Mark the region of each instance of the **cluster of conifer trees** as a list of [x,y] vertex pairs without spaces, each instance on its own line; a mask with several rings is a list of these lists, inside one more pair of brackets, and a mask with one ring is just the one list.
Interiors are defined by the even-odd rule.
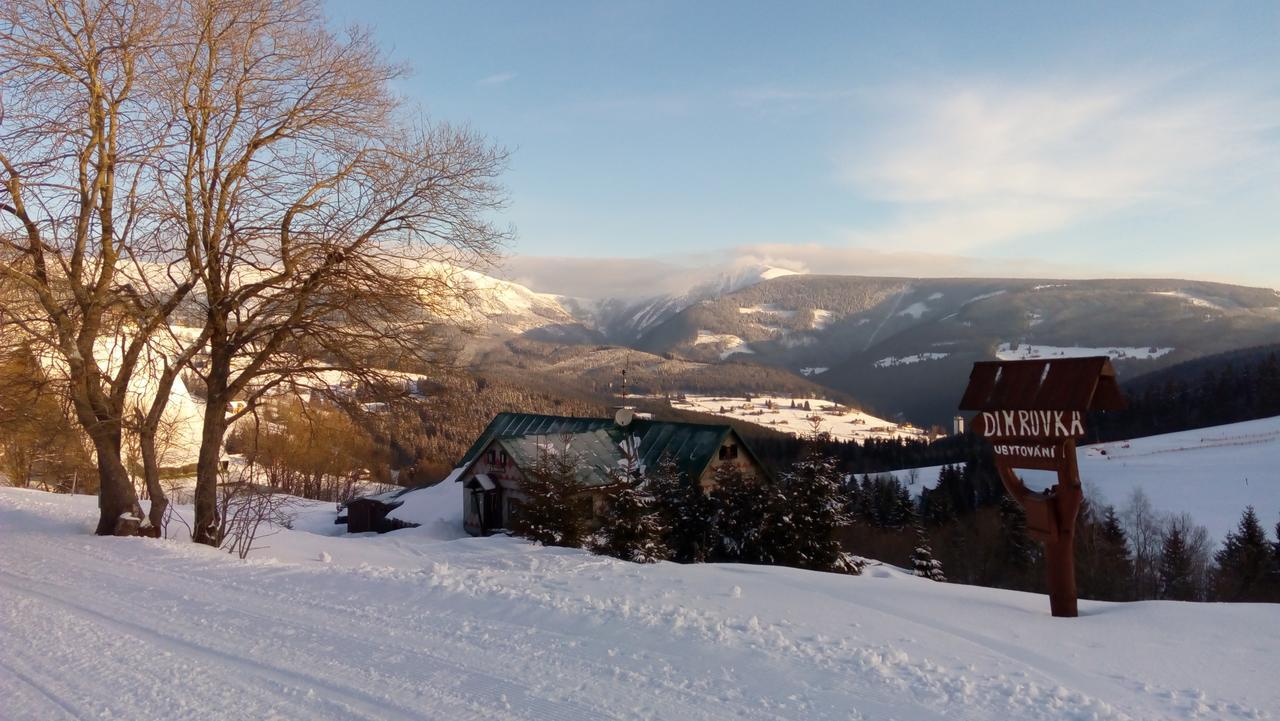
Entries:
[[838,467],[832,458],[816,456],[800,459],[776,480],[751,477],[732,464],[718,467],[714,473],[715,488],[708,494],[667,458],[655,468],[620,470],[611,480],[606,508],[596,528],[592,529],[592,509],[578,472],[579,459],[567,452],[546,452],[526,475],[522,489],[528,498],[518,513],[513,529],[517,534],[548,545],[583,547],[628,561],[735,562],[788,566],[834,572],[859,573],[862,561],[842,551],[836,532],[849,522]]
[[1125,388],[1129,403],[1127,410],[1095,414],[1089,421],[1094,433],[1090,440],[1112,440],[1167,433],[1280,415],[1280,351],[1264,348],[1253,351],[1240,351],[1228,358],[1212,358],[1189,362],[1136,380]]
[[[545,455],[524,486],[530,500],[519,513],[516,533],[549,545],[583,547],[629,561],[740,562],[858,573],[864,555],[915,570],[916,575],[936,580],[1044,592],[1044,549],[1029,536],[1022,509],[1005,494],[989,458],[979,454],[972,462],[943,466],[933,487],[912,493],[919,477],[845,474],[832,456],[806,455],[773,480],[752,478],[729,465],[716,469],[714,490],[709,493],[687,479],[669,460],[643,472],[618,473],[611,487],[607,507],[595,528],[578,473],[579,460],[566,453]],[[1280,601],[1280,522],[1270,539],[1254,509],[1249,507],[1216,552],[1206,530],[1186,515],[1167,518],[1155,512],[1146,496],[1138,491],[1121,509],[1084,503],[1076,528],[1077,584],[1080,597],[1101,600]]]

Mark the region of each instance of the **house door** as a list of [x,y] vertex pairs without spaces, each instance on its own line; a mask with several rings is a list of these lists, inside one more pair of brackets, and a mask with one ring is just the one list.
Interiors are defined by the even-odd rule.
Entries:
[[501,491],[497,490],[484,492],[483,497],[482,530],[487,533],[492,530],[503,528],[504,524],[502,516]]

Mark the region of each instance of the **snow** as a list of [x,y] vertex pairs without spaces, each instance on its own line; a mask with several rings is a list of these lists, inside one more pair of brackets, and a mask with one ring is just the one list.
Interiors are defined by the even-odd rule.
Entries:
[[436,540],[452,540],[467,537],[461,526],[460,516],[462,504],[462,494],[461,485],[449,479],[429,487],[405,493],[397,498],[403,504],[388,513],[388,517],[419,524],[418,533],[427,535]]
[[824,309],[814,309],[812,325],[813,330],[820,330],[830,325],[834,318],[834,312]]
[[925,303],[921,302],[915,302],[906,308],[898,312],[897,315],[904,316],[909,316],[915,319],[919,319],[929,310],[929,306]]
[[754,350],[747,346],[747,342],[738,336],[729,334],[716,334],[703,330],[699,330],[694,341],[694,345],[714,344],[724,347],[719,356],[722,361],[732,355],[740,353],[753,354]]
[[933,360],[939,360],[948,357],[950,353],[934,352],[926,352],[900,357],[892,356],[880,359],[874,362],[873,366],[881,368],[904,365],[908,365]]
[[703,330],[699,330],[694,341],[694,345],[713,344],[739,345],[745,342],[738,336],[730,334],[717,334]]
[[758,273],[761,280],[768,280],[776,278],[794,275],[798,275],[798,272],[782,268],[774,267],[767,267]]
[[780,318],[787,319],[793,318],[798,312],[793,310],[782,309],[773,304],[767,304],[759,306],[739,307],[738,312],[743,315],[752,314],[763,314],[776,316]]
[[[1218,541],[1235,528],[1246,505],[1254,505],[1268,529],[1274,525],[1280,499],[1280,417],[1266,419],[1110,443],[1082,446],[1078,451],[1079,470],[1089,498],[1121,509],[1136,488],[1142,488],[1158,511],[1168,514],[1188,513]],[[1027,470],[1019,472],[1029,487],[1042,489],[1056,482],[1052,473]],[[914,495],[935,485],[940,467],[918,468],[918,483],[911,489]],[[907,482],[910,470],[893,472],[902,482]]]
[[816,375],[819,375],[828,371],[830,367],[805,367],[798,370],[804,376],[808,377]]
[[382,536],[336,536],[304,530],[324,518],[318,507],[245,560],[192,543],[94,537],[94,499],[0,488],[0,695],[5,719],[129,718],[134,719],[480,719],[562,721],[597,719],[934,721],[940,719],[1269,719],[1280,707],[1274,671],[1280,640],[1280,607],[1270,605],[1081,602],[1080,619],[1052,619],[1044,596],[931,582],[887,566],[872,565],[861,578],[745,565],[635,565],[574,550],[545,548],[508,538],[434,540],[411,528]]
[[[973,303],[1005,294],[1008,291],[1002,289],[978,295],[971,298],[965,301],[961,306],[966,306]],[[1054,287],[1052,286],[1040,286],[1043,287]]]
[[1222,306],[1210,300],[1190,294],[1184,291],[1153,291],[1152,294],[1180,299],[1193,306],[1216,310],[1223,310]]
[[[754,423],[780,432],[798,436],[810,434],[814,431],[810,418],[816,414],[822,419],[818,430],[828,433],[834,438],[845,440],[904,438],[918,439],[924,437],[924,431],[908,425],[899,425],[855,409],[839,406],[831,401],[815,398],[793,398],[789,396],[769,395],[752,396],[750,402],[741,397],[710,396],[686,393],[682,398],[671,400],[672,407],[700,412]],[[802,408],[807,401],[811,410]]]
[[1119,346],[1097,347],[1070,347],[1007,343],[999,344],[995,355],[1001,360],[1017,360],[1047,358],[1064,358],[1098,356],[1106,355],[1114,359],[1135,359],[1146,360],[1159,358],[1173,351],[1173,347],[1125,347]]

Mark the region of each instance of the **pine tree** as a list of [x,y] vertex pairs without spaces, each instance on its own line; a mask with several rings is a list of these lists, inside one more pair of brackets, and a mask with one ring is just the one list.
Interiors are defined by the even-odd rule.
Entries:
[[1172,524],[1163,542],[1159,565],[1159,596],[1164,599],[1188,601],[1196,599],[1197,593],[1190,554],[1182,530],[1177,524]]
[[[812,456],[795,463],[784,479],[779,494],[776,490],[773,495],[781,500],[782,506],[773,503],[767,521],[774,530],[766,541],[766,546],[775,556],[774,562],[808,569],[829,571],[838,570],[841,560],[841,548],[836,536],[838,530],[849,523],[850,519],[843,506],[840,491],[841,476],[835,459],[830,456]],[[777,533],[777,528],[786,528],[786,535]]]
[[581,547],[587,535],[590,499],[582,495],[584,487],[578,476],[579,458],[567,448],[559,449],[547,447],[540,450],[537,460],[527,471],[520,488],[527,497],[513,523],[515,534],[549,546]]
[[914,575],[945,583],[946,578],[943,572],[941,563],[934,559],[928,537],[923,525],[918,521],[913,524],[917,535],[917,544],[911,556],[914,571]]
[[891,495],[890,512],[887,519],[890,527],[895,528],[903,528],[910,524],[917,514],[917,506],[908,489],[899,482],[896,478],[891,476],[890,491]]
[[999,505],[1000,535],[1000,543],[999,556],[1002,566],[1012,573],[1012,581],[1023,582],[1035,562],[1035,546],[1027,530],[1025,514],[1020,505],[1006,495]]
[[663,456],[655,467],[647,470],[648,489],[655,500],[660,520],[665,532],[664,544],[670,551],[671,559],[681,563],[706,562],[714,546],[714,504],[697,484],[691,483],[669,456]]
[[670,553],[665,541],[665,528],[657,504],[642,480],[621,476],[611,497],[610,509],[598,535],[599,539],[593,550],[624,560],[640,563],[652,563],[670,558]]
[[1253,507],[1249,505],[1243,513],[1237,529],[1227,535],[1222,548],[1215,557],[1218,567],[1218,586],[1220,599],[1230,601],[1262,601],[1268,598],[1267,580],[1273,568],[1274,559],[1273,550],[1258,520]]
[[761,502],[761,489],[753,479],[747,477],[735,466],[726,464],[716,468],[714,475],[716,487],[711,496],[715,509],[715,546],[712,556],[715,560],[754,563],[763,562],[765,557],[761,543],[761,532],[765,524],[766,504]]
[[959,466],[945,465],[939,472],[938,482],[930,495],[932,505],[940,506],[931,522],[941,524],[954,517],[966,515],[972,512],[976,506],[974,489],[970,479]]
[[1099,546],[1097,575],[1103,580],[1098,597],[1103,600],[1127,600],[1132,598],[1132,589],[1129,581],[1133,576],[1133,570],[1126,533],[1114,507],[1108,506],[1102,520],[1099,536]]
[[[921,512],[924,518],[930,525],[937,526],[943,525],[955,519],[956,515],[949,496],[941,486],[941,481],[938,488],[924,490],[921,495]],[[949,465],[940,472],[940,476],[944,476]]]
[[795,508],[789,492],[780,484],[769,482],[755,483],[754,497],[762,513],[752,515],[760,525],[753,536],[755,543],[745,547],[742,560],[757,563],[776,565],[800,566],[802,555],[802,536],[797,525],[801,516]]

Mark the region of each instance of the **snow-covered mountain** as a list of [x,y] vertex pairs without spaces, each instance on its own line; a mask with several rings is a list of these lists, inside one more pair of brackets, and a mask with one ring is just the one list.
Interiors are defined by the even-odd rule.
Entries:
[[771,266],[747,263],[680,278],[689,285],[639,299],[622,297],[586,298],[535,291],[521,284],[468,270],[458,275],[476,293],[468,312],[488,336],[565,344],[617,345],[661,357],[704,364],[741,363],[770,366],[812,380],[893,418],[903,417],[919,424],[948,423],[973,360],[1112,355],[1122,376],[1129,377],[1227,350],[1280,342],[1280,293],[1272,289],[1180,280],[1051,280],[980,278],[936,279],[806,275]]
[[455,283],[471,291],[468,304],[474,321],[487,323],[491,328],[518,334],[541,328],[552,327],[572,327],[580,325],[579,321],[566,307],[566,303],[572,303],[571,299],[552,294],[536,292],[520,284],[502,279],[473,270],[457,270],[454,279]]
[[472,308],[486,319],[491,330],[520,334],[536,330],[534,337],[549,339],[569,339],[575,337],[595,342],[601,340],[626,345],[633,343],[647,331],[693,305],[737,291],[767,280],[797,274],[786,269],[761,264],[739,264],[701,276],[695,275],[691,287],[670,293],[659,293],[639,299],[618,297],[586,298],[535,291],[521,284],[470,270],[458,271],[459,282],[476,291]]
[[1280,342],[1280,294],[1272,289],[1178,280],[1121,280],[937,279],[802,275],[771,279],[690,306],[645,332],[633,345],[647,352],[705,362],[728,360],[777,366],[800,372],[886,413],[902,413],[919,424],[948,422],[973,361],[1102,354],[1112,355],[1122,376],[1132,376],[1195,358],[1234,349]]

